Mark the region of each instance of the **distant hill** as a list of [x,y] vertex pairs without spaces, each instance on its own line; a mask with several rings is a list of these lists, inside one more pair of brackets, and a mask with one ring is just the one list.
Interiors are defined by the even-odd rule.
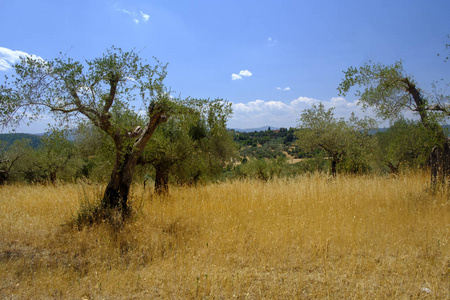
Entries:
[[373,129],[369,130],[369,134],[376,134],[378,132],[384,132],[388,130],[390,128],[376,128],[378,129]]
[[[26,139],[31,139],[31,145],[34,149],[41,145],[41,137],[45,134],[37,134],[15,133],[3,133],[5,134],[0,133],[0,141],[6,141],[8,146],[13,143],[17,140]],[[247,128],[243,129],[239,128],[229,128],[229,130],[233,130],[237,132],[257,132],[266,131],[270,128],[272,130],[279,130],[279,127],[269,126],[263,126],[256,128]],[[378,128],[369,131],[370,134],[374,134],[378,132],[384,132],[389,128]],[[444,130],[446,131],[448,136],[450,136],[450,125],[443,125]],[[69,134],[69,140],[73,141],[74,139],[73,134]]]
[[268,126],[262,126],[264,127],[252,128],[241,129],[239,128],[229,128],[232,130],[239,132],[253,132],[257,131],[257,132],[261,131],[265,131],[269,129],[270,128],[272,130],[276,130],[280,129],[278,127]]
[[[378,132],[384,132],[388,130],[390,128],[379,128],[375,129],[369,130],[369,134],[376,134]],[[445,134],[450,137],[450,125],[442,125]]]
[[41,137],[42,135],[31,134],[21,133],[9,133],[5,134],[0,134],[0,141],[4,141],[7,142],[7,146],[11,145],[13,143],[17,140],[27,139],[31,140],[31,145],[34,149],[35,148],[39,147],[41,144]]

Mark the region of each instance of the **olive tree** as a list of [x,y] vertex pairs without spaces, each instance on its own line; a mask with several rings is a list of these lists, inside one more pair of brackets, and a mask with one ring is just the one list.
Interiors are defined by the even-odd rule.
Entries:
[[395,174],[398,173],[401,167],[412,168],[426,165],[428,160],[429,154],[433,146],[433,141],[421,123],[416,121],[404,119],[399,119],[384,132],[377,132],[376,136],[378,143],[379,158],[382,163],[389,168],[390,172]]
[[371,148],[373,140],[369,135],[368,131],[375,126],[375,121],[369,118],[359,119],[353,114],[347,122],[344,118],[339,119],[334,116],[334,108],[326,109],[321,102],[318,106],[314,105],[309,109],[304,110],[301,116],[299,130],[295,133],[298,139],[297,143],[302,150],[311,152],[318,148],[322,149],[327,154],[331,161],[331,172],[334,177],[337,171],[337,167],[340,162],[351,157],[355,158],[365,154],[365,150]]
[[75,177],[90,181],[105,182],[109,177],[111,170],[114,165],[115,149],[114,143],[107,134],[89,122],[81,122],[72,132],[73,141],[76,151],[76,156],[80,161],[80,167]]
[[168,193],[169,175],[173,175],[180,184],[197,183],[201,176],[210,177],[221,172],[224,166],[236,153],[235,145],[226,128],[226,123],[231,113],[231,104],[219,98],[213,101],[200,99],[187,99],[183,104],[185,108],[184,112],[179,114],[157,129],[154,136],[154,142],[148,145],[140,161],[141,164],[151,164],[155,170],[155,191],[160,194]]
[[6,142],[0,140],[0,185],[5,184],[12,174],[20,173],[21,171],[15,169],[17,163],[32,151],[30,144],[32,142],[28,139],[24,139],[22,140],[17,140],[12,144],[9,147]]
[[[158,126],[166,121],[174,108],[174,103],[163,83],[166,73],[166,67],[157,60],[155,66],[151,66],[134,51],[126,52],[113,47],[100,57],[83,63],[63,56],[49,61],[30,57],[22,58],[21,62],[15,65],[15,77],[6,80],[0,87],[0,124],[4,126],[17,124],[26,117],[34,120],[43,114],[52,114],[60,122],[75,122],[87,120],[107,134],[114,143],[115,159],[110,178],[101,201],[100,210],[105,213],[112,209],[118,210],[124,218],[131,211],[128,202],[129,192],[137,161]],[[133,123],[138,113],[145,116],[145,122],[141,124]]]
[[365,108],[369,107],[374,108],[378,116],[386,120],[395,120],[401,117],[403,112],[410,111],[418,115],[422,124],[429,134],[434,140],[436,146],[433,151],[432,156],[432,180],[434,183],[439,175],[443,180],[450,171],[450,146],[447,138],[439,121],[450,115],[450,96],[435,90],[433,94],[424,92],[415,81],[413,77],[405,72],[401,60],[391,65],[385,65],[378,63],[367,63],[358,68],[351,67],[344,71],[345,77],[340,84],[338,88],[340,95],[345,96],[354,85],[360,88],[355,90],[360,102]]
[[64,130],[54,128],[54,129],[46,133],[41,140],[41,145],[38,149],[35,154],[36,161],[34,163],[40,167],[48,177],[47,179],[53,184],[56,184],[57,173],[64,171],[68,166],[69,160],[73,159],[75,155],[75,148],[72,142],[68,138],[68,133]]

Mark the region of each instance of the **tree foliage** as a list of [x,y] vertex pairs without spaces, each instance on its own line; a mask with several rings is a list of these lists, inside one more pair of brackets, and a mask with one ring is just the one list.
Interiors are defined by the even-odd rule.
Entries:
[[422,124],[416,121],[401,119],[397,121],[384,132],[378,132],[376,135],[378,141],[379,151],[378,155],[385,166],[389,168],[391,173],[398,173],[401,168],[415,168],[424,166],[428,163],[428,159],[430,152],[434,145],[434,141],[429,135]]
[[337,171],[337,165],[345,159],[351,159],[360,166],[355,168],[363,167],[363,161],[359,161],[368,151],[372,146],[373,141],[368,131],[375,126],[375,121],[369,118],[359,119],[353,114],[348,121],[336,118],[333,113],[334,108],[326,109],[322,103],[317,106],[313,104],[310,109],[305,109],[300,118],[300,126],[297,135],[297,142],[300,148],[306,151],[312,152],[318,148],[322,149],[331,160],[331,171],[334,176]]
[[100,129],[89,122],[80,122],[73,132],[74,145],[75,145],[77,157],[81,160],[81,168],[78,173],[78,177],[91,181],[99,182],[103,182],[107,181],[112,169],[114,165],[115,149],[114,143],[105,132]]
[[282,177],[289,167],[286,158],[281,156],[275,159],[265,159],[263,158],[246,160],[241,164],[236,167],[235,173],[238,178],[255,178],[263,181],[267,181],[271,179],[276,178]]
[[31,145],[30,147],[31,141],[28,139],[21,140],[16,140],[9,146],[5,141],[0,141],[0,185],[5,184],[8,180],[12,174],[22,172],[17,167],[18,163],[23,160],[25,156],[29,154],[32,150]]
[[2,133],[4,134],[0,134],[0,141],[2,141],[6,142],[5,146],[7,147],[11,145],[17,140],[21,140],[26,139],[30,140],[30,146],[34,148],[38,148],[40,146],[41,142],[41,136],[35,134],[17,133]]
[[42,144],[39,148],[35,156],[37,165],[43,170],[47,178],[52,184],[56,184],[57,173],[62,171],[68,167],[69,160],[74,159],[75,153],[75,148],[72,142],[68,140],[67,133],[65,130],[60,130],[55,128],[42,137]]
[[141,162],[151,164],[155,170],[155,189],[159,194],[168,192],[169,175],[173,174],[174,180],[181,184],[197,183],[202,177],[211,178],[222,171],[225,165],[235,154],[235,147],[231,137],[227,132],[226,123],[231,113],[231,104],[221,99],[217,99],[213,101],[196,99],[189,99],[183,103],[185,107],[184,113],[180,114],[158,128],[155,133],[153,142],[147,147],[142,158]]

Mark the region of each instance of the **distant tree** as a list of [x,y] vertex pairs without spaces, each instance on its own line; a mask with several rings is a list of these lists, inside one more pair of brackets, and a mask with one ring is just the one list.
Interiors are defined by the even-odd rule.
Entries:
[[151,164],[155,169],[155,191],[160,194],[164,194],[168,192],[170,173],[176,178],[179,183],[196,183],[202,175],[209,177],[222,171],[225,164],[233,157],[236,150],[232,138],[226,130],[226,123],[231,113],[231,104],[219,99],[213,101],[190,99],[183,104],[186,106],[185,113],[179,115],[160,127],[155,133],[153,143],[149,144],[144,153],[140,162],[144,164]]
[[391,173],[398,173],[401,166],[408,167],[414,167],[423,166],[427,164],[430,152],[434,145],[433,141],[430,137],[422,124],[415,121],[401,119],[397,121],[384,132],[378,132],[376,135],[378,142],[380,156],[384,164],[389,168]]
[[114,143],[107,134],[90,122],[81,122],[73,132],[74,144],[76,151],[76,155],[81,161],[81,166],[76,176],[86,179],[102,182],[109,179],[108,178],[114,165],[115,155],[115,147]]
[[174,165],[179,162],[189,158],[194,153],[193,145],[188,134],[188,127],[187,129],[179,118],[172,118],[155,132],[153,139],[153,143],[149,144],[143,155],[139,161],[140,164],[151,164],[155,169],[155,191],[159,194],[164,194],[168,192],[169,176]]
[[[15,66],[16,75],[11,80],[7,79],[0,87],[0,124],[4,126],[18,124],[26,116],[35,121],[44,112],[53,113],[58,121],[73,121],[88,120],[107,134],[114,143],[115,160],[110,179],[104,192],[99,211],[103,215],[108,215],[111,209],[118,210],[124,218],[129,214],[128,196],[137,161],[158,126],[167,121],[169,116],[176,108],[175,102],[171,99],[163,83],[166,73],[166,66],[157,61],[155,67],[150,66],[133,51],[125,52],[116,48],[110,48],[103,56],[93,60],[87,60],[84,64],[65,57],[47,61],[37,58],[26,57]],[[145,114],[145,123],[139,124],[133,123],[138,113]],[[141,103],[139,112],[133,109],[133,105]]]
[[256,159],[251,159],[243,161],[240,165],[236,166],[235,172],[237,177],[244,178],[253,178],[258,179],[263,181],[267,181],[272,179],[281,177],[283,173],[288,167],[287,159],[284,157],[277,157],[279,158],[267,159],[262,158]]
[[13,141],[26,139],[30,140],[30,146],[34,148],[38,148],[41,143],[41,138],[40,136],[35,134],[15,133],[7,133],[3,134],[0,134],[0,141],[4,141],[7,143],[6,146],[9,146],[15,142]]
[[369,129],[374,128],[376,124],[374,120],[369,118],[359,119],[353,114],[348,121],[335,118],[333,112],[334,108],[326,109],[321,102],[318,106],[314,105],[309,109],[304,110],[300,119],[300,127],[296,134],[299,147],[306,151],[312,152],[318,148],[323,149],[331,161],[331,172],[334,177],[336,174],[338,164],[348,157],[355,156],[361,157],[366,152],[365,150],[370,148],[373,142],[372,137],[368,134]]
[[53,129],[42,137],[42,143],[35,155],[36,159],[35,164],[39,166],[45,173],[52,184],[56,184],[57,174],[67,168],[69,160],[75,156],[75,149],[73,143],[68,140],[66,130]]
[[8,146],[6,142],[0,140],[0,186],[6,183],[10,176],[12,174],[20,172],[20,171],[13,169],[21,159],[22,159],[33,150],[30,145],[31,141],[27,139],[22,140],[15,140],[12,145]]

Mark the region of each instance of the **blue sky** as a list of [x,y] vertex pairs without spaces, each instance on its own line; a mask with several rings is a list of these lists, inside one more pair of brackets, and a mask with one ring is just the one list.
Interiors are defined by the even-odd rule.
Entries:
[[[369,111],[364,113],[356,104],[357,99],[352,93],[343,98],[338,96],[337,87],[343,77],[343,71],[352,66],[359,66],[369,60],[389,65],[402,58],[406,72],[414,76],[420,87],[428,91],[433,80],[448,79],[450,74],[450,62],[445,63],[436,54],[446,52],[445,44],[449,43],[450,25],[450,0],[353,1],[345,0],[286,1],[234,1],[190,0],[72,1],[0,0],[0,76],[12,74],[10,66],[21,55],[34,55],[47,59],[55,58],[62,52],[77,60],[91,59],[100,55],[113,45],[128,50],[137,49],[142,57],[150,59],[154,56],[169,64],[166,84],[181,97],[212,98],[223,98],[233,103],[234,114],[228,125],[235,128],[247,128],[267,125],[279,127],[295,127],[302,111],[321,101],[328,107],[336,107],[335,112],[338,117],[348,117],[353,110],[359,115],[374,115]],[[47,119],[31,127],[19,126],[18,132],[43,132]]]

